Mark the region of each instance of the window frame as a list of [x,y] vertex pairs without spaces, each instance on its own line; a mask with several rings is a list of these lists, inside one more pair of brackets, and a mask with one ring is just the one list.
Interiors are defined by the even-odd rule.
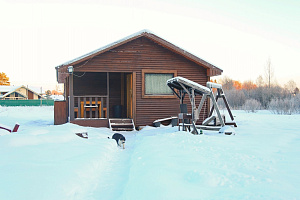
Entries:
[[155,70],[143,69],[142,72],[142,98],[176,98],[175,94],[165,94],[161,95],[157,94],[145,94],[145,74],[173,74],[173,77],[176,77],[177,75],[177,70]]

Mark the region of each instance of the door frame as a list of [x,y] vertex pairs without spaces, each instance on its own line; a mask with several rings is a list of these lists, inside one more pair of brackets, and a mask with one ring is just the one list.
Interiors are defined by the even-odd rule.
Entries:
[[126,100],[126,117],[132,118],[135,122],[136,118],[136,72],[131,72],[133,73],[125,73],[124,80],[126,84],[126,94],[124,93]]

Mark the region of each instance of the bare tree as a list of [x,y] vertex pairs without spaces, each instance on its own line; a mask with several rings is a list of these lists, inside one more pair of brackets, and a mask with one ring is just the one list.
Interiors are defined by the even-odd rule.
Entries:
[[263,87],[264,85],[263,77],[261,75],[256,79],[256,83],[257,87]]
[[287,90],[288,93],[290,94],[294,93],[295,89],[296,89],[296,85],[295,81],[291,80],[290,80],[284,85],[284,89]]
[[274,77],[274,70],[271,63],[271,59],[269,58],[267,61],[265,69],[265,75],[266,81],[268,85],[268,89],[269,88],[271,87],[271,83]]
[[234,88],[234,81],[230,78],[226,76],[224,76],[220,81],[222,85],[222,88],[225,90],[230,90]]

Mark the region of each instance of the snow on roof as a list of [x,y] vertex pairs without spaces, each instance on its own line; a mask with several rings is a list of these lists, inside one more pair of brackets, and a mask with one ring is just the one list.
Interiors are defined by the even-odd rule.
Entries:
[[61,66],[65,66],[85,58],[95,54],[101,51],[109,48],[113,46],[123,42],[131,38],[133,38],[140,35],[144,33],[150,33],[154,34],[152,32],[146,29],[144,29],[140,31],[128,36],[124,38],[114,42],[102,47],[88,53],[76,58],[62,64],[56,67],[57,68],[59,68]]
[[39,90],[36,88],[30,88],[23,85],[21,86],[7,86],[1,85],[0,88],[0,93],[2,93],[2,92],[6,94],[0,95],[0,99],[1,98],[10,94],[20,88],[22,88],[22,87],[27,89],[38,95],[39,95],[39,92],[36,92]]
[[0,88],[0,92],[10,92],[15,90],[19,88],[20,87],[22,86],[11,86],[1,85]]
[[183,84],[184,86],[188,88],[190,87],[196,89],[196,91],[197,91],[202,94],[202,93],[209,94],[211,92],[210,89],[195,82],[185,78],[179,76],[171,79],[167,80],[167,84],[170,88],[172,86],[178,89],[183,89],[179,83]]

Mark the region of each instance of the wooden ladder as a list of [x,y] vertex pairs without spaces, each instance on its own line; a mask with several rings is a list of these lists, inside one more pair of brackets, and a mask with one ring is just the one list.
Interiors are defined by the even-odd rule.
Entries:
[[109,126],[112,131],[133,131],[135,130],[135,126],[133,120],[134,119],[130,119],[126,118],[127,119],[109,119]]

